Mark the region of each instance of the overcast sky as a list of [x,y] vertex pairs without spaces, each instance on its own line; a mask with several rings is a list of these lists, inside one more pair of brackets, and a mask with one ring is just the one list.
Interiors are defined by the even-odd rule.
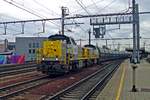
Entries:
[[[131,4],[131,0],[0,0],[0,19],[2,15],[3,16],[10,16],[19,20],[34,19],[49,18],[60,17],[61,15],[61,6],[68,7],[70,16],[73,16],[77,14],[82,14],[86,15],[87,13],[92,14],[112,13],[117,12],[125,12]],[[75,20],[78,22],[82,22],[86,23],[84,25],[80,25],[80,27],[72,26],[67,26],[66,28],[73,30],[73,33],[65,33],[77,39],[82,38],[87,38],[87,31],[90,27],[90,25],[88,25],[89,19],[84,19],[86,20],[81,19],[83,20]],[[114,31],[110,32],[109,31],[105,38],[110,38],[110,34],[112,38],[119,37],[132,37],[132,26],[130,25],[121,25],[121,29],[119,30]],[[141,15],[140,18],[140,22],[141,36],[144,37],[150,37],[150,33],[149,35],[150,29],[150,15]],[[52,34],[58,33],[58,32],[60,29],[60,21],[54,21],[53,23],[49,22],[47,24],[47,28],[48,28],[45,36],[51,35],[48,33],[54,33]],[[140,9],[140,11],[150,11],[150,5],[149,7],[150,1],[150,0],[136,0],[137,3],[139,3]],[[14,4],[26,9],[31,12],[35,14],[41,16],[39,17],[38,17],[20,9],[8,3],[5,2],[7,1],[11,2]],[[87,12],[76,2],[79,1],[82,5],[82,6],[86,7]],[[108,27],[109,29],[119,27],[116,25],[112,27]],[[142,45],[144,41],[146,41],[147,43],[148,40],[142,40]],[[2,20],[4,21],[8,21],[9,20],[7,18],[6,20]],[[37,28],[39,26],[39,22],[38,24]],[[16,19],[12,19],[13,20],[11,21],[15,20]],[[9,19],[10,22],[11,20],[11,19]],[[117,40],[116,45],[118,42]],[[5,19],[5,18],[6,17],[2,18]],[[130,41],[131,43],[133,42],[131,41]]]

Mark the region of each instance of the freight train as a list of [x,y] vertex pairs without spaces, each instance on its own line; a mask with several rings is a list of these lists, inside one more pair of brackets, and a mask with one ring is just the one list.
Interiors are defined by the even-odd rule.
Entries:
[[90,45],[86,45],[83,47],[77,45],[73,38],[69,37],[65,35],[56,34],[48,37],[48,39],[43,41],[42,46],[42,47],[40,50],[41,59],[40,64],[37,68],[38,71],[40,71],[45,74],[52,75],[58,75],[74,71],[79,70],[84,67],[91,66],[89,65],[95,64],[99,64],[103,62],[113,60],[129,58],[130,54],[124,52],[114,51],[106,49],[99,48],[98,46]]

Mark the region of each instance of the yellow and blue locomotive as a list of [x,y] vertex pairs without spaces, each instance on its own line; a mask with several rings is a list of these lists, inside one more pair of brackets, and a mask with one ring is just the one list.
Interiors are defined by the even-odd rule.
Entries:
[[48,37],[48,40],[44,40],[43,43],[41,50],[40,49],[41,58],[40,67],[39,65],[38,70],[49,75],[54,74],[61,74],[66,73],[68,72],[77,70],[83,67],[93,63],[97,61],[95,60],[98,59],[98,54],[96,54],[94,53],[96,52],[91,49],[86,47],[80,48],[82,47],[77,46],[73,38],[63,35],[55,34],[57,35],[50,35],[52,36]]
[[62,74],[81,69],[82,67],[86,67],[93,64],[97,64],[101,62],[118,59],[122,58],[126,58],[128,56],[124,53],[120,54],[116,52],[115,53],[109,52],[109,50],[97,48],[99,47],[92,45],[86,45],[83,47],[78,46],[75,42],[73,38],[64,35],[56,34],[56,35],[52,35],[48,37],[48,39],[43,41],[42,46],[42,48],[40,48],[39,52],[41,59],[40,64],[37,69],[42,72],[49,75],[55,75]]

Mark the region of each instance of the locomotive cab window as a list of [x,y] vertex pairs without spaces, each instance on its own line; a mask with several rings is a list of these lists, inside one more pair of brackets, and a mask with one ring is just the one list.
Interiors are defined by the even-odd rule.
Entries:
[[72,44],[75,45],[76,45],[76,41],[75,43],[74,39],[71,38]]
[[71,44],[71,42],[69,38],[67,41],[67,44]]

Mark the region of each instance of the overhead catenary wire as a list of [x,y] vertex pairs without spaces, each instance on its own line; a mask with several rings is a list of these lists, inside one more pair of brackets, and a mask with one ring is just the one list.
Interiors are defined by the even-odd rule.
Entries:
[[[51,11],[51,12],[56,14],[57,15],[61,15],[52,10],[46,7],[42,4],[37,1],[38,0],[33,0],[34,2],[35,3],[41,6],[42,7],[43,7],[48,10]],[[70,31],[68,28],[67,31]],[[81,26],[80,25],[80,27],[81,27]],[[83,30],[83,29],[82,28],[82,30]],[[72,32],[72,31],[71,30],[71,32]]]
[[[115,13],[103,14],[89,15],[73,16],[67,17],[64,19],[76,19],[87,18],[94,17],[107,16],[111,16],[124,15],[130,15],[133,13],[129,12],[131,13]],[[59,17],[55,18],[51,18],[39,19],[27,20],[13,21],[0,22],[0,24],[4,24],[15,23],[28,22],[36,22],[41,21],[54,20],[61,20],[61,18],[57,18]],[[149,14],[150,14],[150,11],[146,11],[148,12],[139,12],[139,14],[143,15],[146,14],[144,15]]]
[[77,0],[75,0],[79,6],[83,9],[84,9],[85,13],[86,12],[89,16],[90,14],[87,10],[82,4],[82,3]]
[[[83,3],[81,0],[77,1],[77,0],[75,1],[81,6],[83,10],[85,10],[88,15],[89,15],[91,14],[87,11],[86,7],[87,8]],[[92,0],[93,4],[98,8],[96,5],[96,3]],[[83,29],[86,33],[88,31],[85,31],[82,27],[82,31]],[[79,3],[79,1],[80,1],[80,2]]]
[[[81,1],[79,2],[78,0],[74,0],[76,1],[78,5],[80,5],[81,8],[84,9],[85,13],[86,12],[89,16],[90,14],[85,7]],[[80,28],[86,32],[83,28],[80,27]]]
[[[111,2],[107,5],[105,7],[102,8],[100,8],[98,6],[96,7],[95,4],[98,5],[99,3],[101,3],[106,0],[98,0],[98,1],[95,1],[93,2],[93,0],[91,0],[93,3],[86,6],[85,6],[85,8],[89,8],[89,7],[94,6],[97,8],[98,7],[99,10],[101,11],[101,10],[103,10],[109,7],[111,5],[114,3],[115,0]],[[120,11],[120,12],[125,12],[125,13],[128,12],[129,8],[131,8],[131,0],[128,0],[128,8]],[[82,11],[82,9],[79,9],[73,12],[71,12],[71,14],[77,13],[77,12]],[[100,12],[98,11],[98,12]],[[84,10],[84,9],[83,9]]]
[[[99,12],[102,10],[106,9],[108,7],[113,3],[117,0],[114,0],[107,5],[102,8],[99,10],[98,9],[99,9],[96,4],[93,0],[91,0],[97,9],[98,11]],[[110,38],[112,38],[112,36],[108,33],[107,33]],[[114,39],[113,42],[115,42]]]
[[[95,3],[95,4],[94,3],[90,4],[86,6],[84,7],[86,8],[90,8],[88,7],[94,6],[94,5],[100,3],[101,3],[106,0],[100,0],[96,2]],[[83,10],[81,9],[79,9],[73,12],[70,13],[72,14],[76,13]]]
[[[32,1],[36,1],[36,3],[38,3],[40,5],[44,7],[45,6],[35,0]],[[87,32],[83,29],[85,28],[82,28],[79,24],[80,29],[85,32]],[[58,15],[61,15],[57,13],[51,10],[52,12]],[[74,18],[72,22],[76,23],[78,21],[75,21]]]
[[[86,7],[81,0],[77,1],[79,0],[75,0],[80,7],[89,15],[90,15],[90,14],[86,8]],[[81,30],[85,32],[86,33],[88,32],[83,28],[80,26]]]
[[[45,9],[49,10],[53,13],[58,14],[56,15],[61,15],[52,10],[46,7],[42,4],[38,2],[36,1],[38,0],[33,0],[33,1],[42,7],[47,8]],[[82,30],[85,32],[87,32],[80,26],[79,26],[81,29]],[[76,23],[76,21],[74,20],[72,21]]]
[[[40,18],[44,18],[40,16],[40,15],[32,12],[34,10],[30,11],[24,8],[20,7],[20,6],[18,6],[18,5],[21,5],[18,3],[14,1],[11,2],[9,2],[10,1],[4,0],[6,2],[20,9],[24,10],[25,11]],[[60,27],[60,25],[58,25],[50,21],[52,23]],[[67,31],[69,31],[69,29],[66,29]],[[14,3],[17,3],[18,5],[15,4]],[[13,2],[14,2],[14,3]],[[38,3],[39,4],[39,3]],[[31,9],[30,10],[31,10]]]
[[[69,29],[65,28],[66,31],[69,32],[73,32]],[[58,15],[59,15],[59,14],[51,10],[50,11],[52,12]],[[42,3],[36,2],[37,3],[42,6],[45,6],[41,4]],[[57,23],[58,29],[60,29],[60,25],[58,24]],[[47,7],[47,9],[48,9],[48,8]]]
[[[27,12],[37,17],[42,18],[44,18],[38,14],[34,13],[33,12],[26,9],[22,7],[15,4],[17,2],[12,1],[12,2],[6,0],[2,0],[14,6]],[[53,22],[49,21],[51,23],[57,25],[55,26],[59,26],[59,25]],[[13,2],[14,2],[14,3],[13,4]],[[20,5],[20,4],[19,3],[19,5]]]
[[95,2],[94,0],[91,0],[96,9],[100,9],[99,8]]
[[[111,4],[112,4],[112,2],[104,7],[105,8],[103,8],[99,10],[97,9],[99,9],[95,2],[92,0],[91,0],[95,6],[98,11],[99,13],[99,11],[104,9],[110,5]],[[107,33],[110,38],[112,38],[112,36],[108,33]]]
[[131,0],[127,0],[127,8],[123,10],[119,11],[122,12],[126,13],[129,12],[133,12],[129,10],[132,8],[131,5]]
[[[7,0],[2,0],[14,6],[27,12],[33,15],[43,19],[43,17],[38,14],[34,13],[33,12],[22,7],[21,8],[22,4],[21,6],[19,3],[17,3],[18,5],[14,4],[17,2],[13,1],[11,2]],[[49,20],[47,21],[57,26],[59,30],[60,27],[61,26]],[[65,28],[65,30],[70,31],[70,30]],[[20,6],[18,6],[19,4]],[[45,19],[46,19],[46,18],[45,17]]]
[[[114,0],[107,5],[98,11],[99,12],[101,10],[103,10],[107,8],[115,2],[117,0]],[[130,10],[131,4],[130,5],[131,0],[128,0],[128,9],[126,9],[124,13],[126,13]],[[97,9],[98,9],[98,8],[94,1],[92,0],[91,0]],[[111,38],[112,38],[110,34],[108,34]],[[114,40],[113,42],[115,42]]]
[[98,13],[112,5],[116,0],[112,0],[111,2],[102,8],[103,9],[98,10]]
[[36,0],[32,0],[33,2],[44,8],[49,12],[55,13],[55,14],[60,16],[60,14],[59,14],[47,7],[41,3],[40,3]]
[[[128,0],[128,8],[120,12],[121,13],[126,13],[130,10],[131,4],[130,5],[131,0]],[[116,0],[114,0],[109,4],[111,4]],[[108,34],[112,39],[112,37],[108,32]],[[116,40],[113,40],[113,45],[115,41]]]
[[[30,8],[25,6],[25,4],[23,4],[23,5],[19,3],[14,0],[12,1],[10,1],[18,5],[23,7],[29,11],[33,13],[33,12],[39,15],[40,16],[41,16],[38,12]],[[43,6],[41,5],[39,5],[41,4],[39,2],[38,5]],[[35,3],[37,4],[37,2]],[[35,1],[34,0],[34,2],[35,2]],[[47,9],[48,9],[48,8],[47,7]],[[50,9],[49,8],[49,10],[50,10]]]
[[26,10],[26,9],[16,5],[13,3],[9,1],[5,0],[3,0],[3,1],[8,3],[14,6],[27,12],[31,14],[36,16],[37,17],[41,18],[42,17],[28,10]]

